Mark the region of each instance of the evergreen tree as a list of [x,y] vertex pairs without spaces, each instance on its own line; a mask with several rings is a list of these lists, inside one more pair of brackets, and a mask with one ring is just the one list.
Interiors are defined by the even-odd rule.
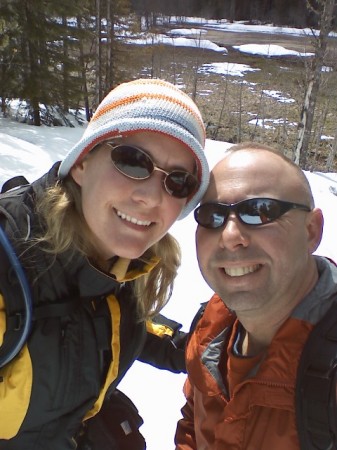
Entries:
[[9,97],[19,97],[18,86],[21,74],[20,61],[20,44],[17,38],[18,32],[18,19],[14,9],[12,3],[8,2],[2,2],[0,5],[0,94],[2,101],[2,111],[5,112],[5,99]]
[[133,26],[130,17],[130,5],[129,0],[95,0],[95,36],[92,56],[95,62],[95,97],[94,104],[97,106],[103,98],[112,87],[120,82],[122,78],[120,74],[119,65],[122,59],[126,57],[123,41],[123,32]]
[[16,97],[26,100],[30,107],[31,115],[30,119],[36,125],[40,125],[41,121],[40,112],[40,105],[59,105],[66,109],[73,100],[79,101],[82,89],[78,79],[79,68],[77,56],[79,52],[78,28],[69,19],[79,13],[84,14],[85,10],[83,1],[73,0],[71,4],[65,0],[59,0],[55,2],[51,0],[12,0],[2,2],[1,7],[2,27],[8,38],[1,41],[0,53],[1,63],[1,94],[3,98],[7,97],[11,98]]

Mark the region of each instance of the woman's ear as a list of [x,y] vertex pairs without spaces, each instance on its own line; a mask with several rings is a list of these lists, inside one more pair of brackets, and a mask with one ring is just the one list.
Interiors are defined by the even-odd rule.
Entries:
[[314,253],[320,244],[323,235],[324,219],[323,215],[322,210],[318,208],[314,208],[308,215],[307,220],[307,225],[306,223],[308,234],[308,246],[310,253]]
[[82,183],[85,170],[85,160],[82,160],[74,165],[70,170],[70,174],[75,182],[80,186],[82,186]]

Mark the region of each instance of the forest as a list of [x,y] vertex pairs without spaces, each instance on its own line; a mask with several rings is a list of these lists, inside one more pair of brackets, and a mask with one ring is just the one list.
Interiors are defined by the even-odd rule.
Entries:
[[146,29],[150,32],[154,32],[158,22],[173,16],[177,17],[192,16],[234,21],[243,20],[253,23],[268,23],[298,27],[319,26],[320,15],[316,13],[322,6],[323,0],[281,0],[170,0],[99,0],[36,0],[0,0],[0,94],[2,111],[6,108],[5,99],[12,98],[26,99],[30,104],[34,123],[39,124],[40,113],[39,104],[55,104],[65,109],[83,104],[89,111],[101,100],[110,87],[123,80],[126,74],[120,70],[121,62],[127,58],[127,52],[122,40],[126,32],[135,32]]
[[[19,99],[27,104],[27,122],[38,126],[42,123],[52,125],[60,125],[51,112],[51,108],[57,108],[65,123],[67,110],[85,108],[87,121],[96,106],[114,85],[138,75],[141,69],[132,61],[142,59],[152,66],[150,77],[154,72],[155,45],[133,51],[128,40],[140,33],[153,37],[167,28],[172,17],[183,25],[185,17],[200,17],[231,22],[242,21],[251,24],[269,24],[302,28],[315,28],[321,32],[313,44],[315,52],[303,91],[303,105],[301,117],[301,144],[308,148],[314,112],[321,81],[320,71],[324,65],[329,33],[336,28],[336,0],[170,0],[73,0],[0,0],[0,105],[2,114],[6,115],[8,103],[11,99]],[[195,66],[193,61],[190,79],[195,79]]]
[[[308,4],[306,0],[186,0],[182,1],[178,0],[172,0],[168,2],[164,0],[132,0],[132,9],[138,14],[145,14],[149,11],[167,15],[204,17],[210,19],[221,19],[225,18],[232,21],[245,20],[252,22],[257,21],[260,23],[272,23],[276,25],[285,25],[303,28],[309,26],[317,27],[317,18],[312,9]],[[312,6],[316,8],[317,4]]]

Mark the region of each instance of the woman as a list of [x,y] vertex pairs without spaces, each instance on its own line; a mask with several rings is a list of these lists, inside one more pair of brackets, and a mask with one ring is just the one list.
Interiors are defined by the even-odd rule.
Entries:
[[[140,353],[146,337],[146,319],[157,313],[169,298],[180,257],[179,246],[167,232],[175,220],[185,217],[198,203],[208,184],[208,166],[203,152],[205,132],[200,112],[189,97],[171,84],[160,80],[139,80],[122,84],[110,92],[97,109],[82,138],[69,152],[61,163],[56,163],[47,174],[30,185],[9,192],[1,198],[2,225],[16,251],[29,283],[33,300],[33,325],[27,342],[18,355],[0,370],[0,450],[49,449],[62,450],[77,448],[75,440],[83,423],[103,411],[102,405]],[[0,317],[6,303],[5,294],[0,300]],[[5,330],[4,320],[0,320],[0,339]]]

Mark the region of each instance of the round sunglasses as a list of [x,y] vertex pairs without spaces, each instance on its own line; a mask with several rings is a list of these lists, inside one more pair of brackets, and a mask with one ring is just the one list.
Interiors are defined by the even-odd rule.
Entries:
[[212,202],[204,203],[194,210],[194,216],[196,221],[200,226],[211,229],[216,229],[225,226],[231,212],[234,212],[239,221],[245,225],[256,226],[263,225],[274,221],[278,219],[287,212],[292,209],[297,209],[309,212],[312,209],[305,205],[269,198],[253,198],[231,204],[227,204],[216,202]]
[[113,143],[107,142],[106,144],[111,147],[111,159],[115,167],[120,173],[129,178],[135,180],[147,180],[156,170],[161,172],[166,175],[163,179],[163,185],[168,194],[177,198],[184,198],[189,197],[196,192],[199,186],[199,183],[196,177],[192,174],[183,170],[175,170],[168,172],[156,165],[148,154],[139,148],[129,145],[116,145]]

